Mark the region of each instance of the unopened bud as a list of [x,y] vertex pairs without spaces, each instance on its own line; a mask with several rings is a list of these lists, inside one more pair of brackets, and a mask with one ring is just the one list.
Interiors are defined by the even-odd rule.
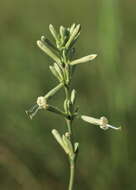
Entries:
[[38,47],[45,52],[48,56],[52,58],[55,62],[60,63],[60,59],[46,46],[43,42],[43,41],[38,40],[37,43]]
[[68,49],[70,45],[76,37],[80,32],[81,26],[79,23],[76,27],[74,26],[72,30],[73,30],[71,33],[69,40],[67,42],[65,47]]
[[88,62],[96,58],[97,54],[94,54],[90,55],[83,57],[79,59],[74,60],[69,64],[72,65],[76,65],[82,63]]

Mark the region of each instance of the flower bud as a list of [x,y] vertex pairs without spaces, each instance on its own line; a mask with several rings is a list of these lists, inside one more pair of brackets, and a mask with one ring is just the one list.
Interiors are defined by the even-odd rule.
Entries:
[[71,33],[69,40],[67,42],[65,47],[68,49],[71,44],[76,37],[80,32],[81,26],[79,23],[73,30]]
[[69,154],[70,151],[68,145],[64,140],[64,134],[62,138],[61,136],[57,130],[55,128],[54,130],[53,128],[52,133],[57,142],[59,143],[66,153],[67,154]]
[[38,40],[37,43],[37,44],[41,50],[42,49],[49,57],[51,57],[55,62],[60,63],[60,59],[46,46],[42,41]]
[[49,29],[52,35],[56,41],[59,41],[59,38],[57,33],[55,29],[51,23],[49,26]]
[[69,64],[72,65],[76,65],[82,63],[88,62],[96,58],[97,54],[94,54],[90,55],[83,57],[79,59],[74,60]]

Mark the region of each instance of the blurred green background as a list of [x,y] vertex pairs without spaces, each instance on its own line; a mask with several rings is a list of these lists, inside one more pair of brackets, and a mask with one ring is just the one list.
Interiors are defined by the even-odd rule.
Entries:
[[[81,64],[77,69],[73,81],[73,87],[77,89],[78,95],[78,104],[82,113],[93,116],[98,118],[103,115],[107,116],[112,124],[123,127],[123,131],[104,131],[96,127],[80,121],[75,122],[74,129],[76,138],[80,143],[80,151],[77,163],[75,190],[111,190],[115,189],[120,190],[136,190],[136,185],[135,181],[136,175],[136,152],[135,148],[136,122],[135,116],[136,106],[136,90],[135,86],[136,68],[135,59],[136,61],[136,1],[132,0],[86,0],[82,1],[76,0],[55,0],[1,0],[0,5],[0,101],[1,108],[0,117],[0,190],[50,190],[57,189],[62,190],[67,189],[69,174],[69,168],[65,155],[53,138],[50,132],[52,128],[57,128],[62,134],[65,130],[65,123],[60,117],[47,112],[41,111],[33,120],[29,120],[24,111],[29,108],[39,95],[43,95],[49,90],[57,84],[55,79],[51,74],[48,67],[51,60],[36,46],[36,42],[42,34],[52,39],[48,29],[50,23],[57,27],[61,25],[68,26],[74,22],[82,24],[82,31],[77,46],[76,57],[80,57],[92,53],[97,53],[99,57],[92,63]],[[53,98],[52,103],[60,105],[64,96],[63,90]]]

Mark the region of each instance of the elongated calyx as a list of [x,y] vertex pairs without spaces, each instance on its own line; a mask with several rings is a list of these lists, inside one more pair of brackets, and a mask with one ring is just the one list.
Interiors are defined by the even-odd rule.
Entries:
[[77,59],[71,62],[70,64],[72,65],[76,65],[82,63],[88,62],[91,61],[96,58],[97,54],[94,54],[90,55],[83,57],[79,59]]
[[99,119],[96,119],[96,118],[84,115],[83,116],[82,114],[81,119],[91,124],[97,125],[101,127],[99,128],[106,130],[110,128],[112,129],[119,130],[122,128],[120,127],[116,127],[109,124],[108,123],[108,119],[105,117],[104,116]]

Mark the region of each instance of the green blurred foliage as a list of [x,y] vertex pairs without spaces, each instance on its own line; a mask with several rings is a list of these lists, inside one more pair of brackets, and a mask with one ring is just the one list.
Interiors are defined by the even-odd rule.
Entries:
[[[24,111],[34,102],[37,96],[45,94],[50,89],[55,86],[56,82],[54,78],[50,73],[48,67],[51,60],[36,46],[36,42],[43,34],[51,38],[48,28],[50,23],[57,27],[61,25],[68,26],[73,22],[80,23],[82,27],[81,35],[77,45],[76,57],[78,57],[92,53],[97,53],[98,56],[94,63],[87,63],[78,67],[73,80],[73,87],[77,89],[78,95],[78,102],[81,112],[95,117],[99,117],[103,115],[107,116],[112,124],[123,127],[122,132],[114,131],[103,131],[96,127],[76,121],[74,127],[75,138],[80,142],[80,152],[77,164],[77,168],[75,189],[98,190],[111,190],[115,189],[120,190],[132,190],[136,189],[135,181],[136,169],[135,135],[136,131],[135,127],[136,123],[135,117],[136,103],[135,72],[136,68],[135,62],[136,58],[136,42],[135,38],[136,28],[136,13],[135,9],[136,3],[134,0],[100,0],[68,1],[60,0],[56,1],[50,0],[25,0],[21,1],[13,0],[1,0],[0,13],[0,62],[1,66],[0,71],[0,103],[1,107],[0,124],[0,189],[5,190],[30,190],[67,189],[67,185],[69,176],[69,169],[65,155],[53,138],[50,132],[53,127],[63,132],[65,131],[65,124],[61,118],[50,113],[42,111],[32,120],[29,120]],[[63,98],[63,91],[62,91],[54,97],[53,104],[61,105]]]

